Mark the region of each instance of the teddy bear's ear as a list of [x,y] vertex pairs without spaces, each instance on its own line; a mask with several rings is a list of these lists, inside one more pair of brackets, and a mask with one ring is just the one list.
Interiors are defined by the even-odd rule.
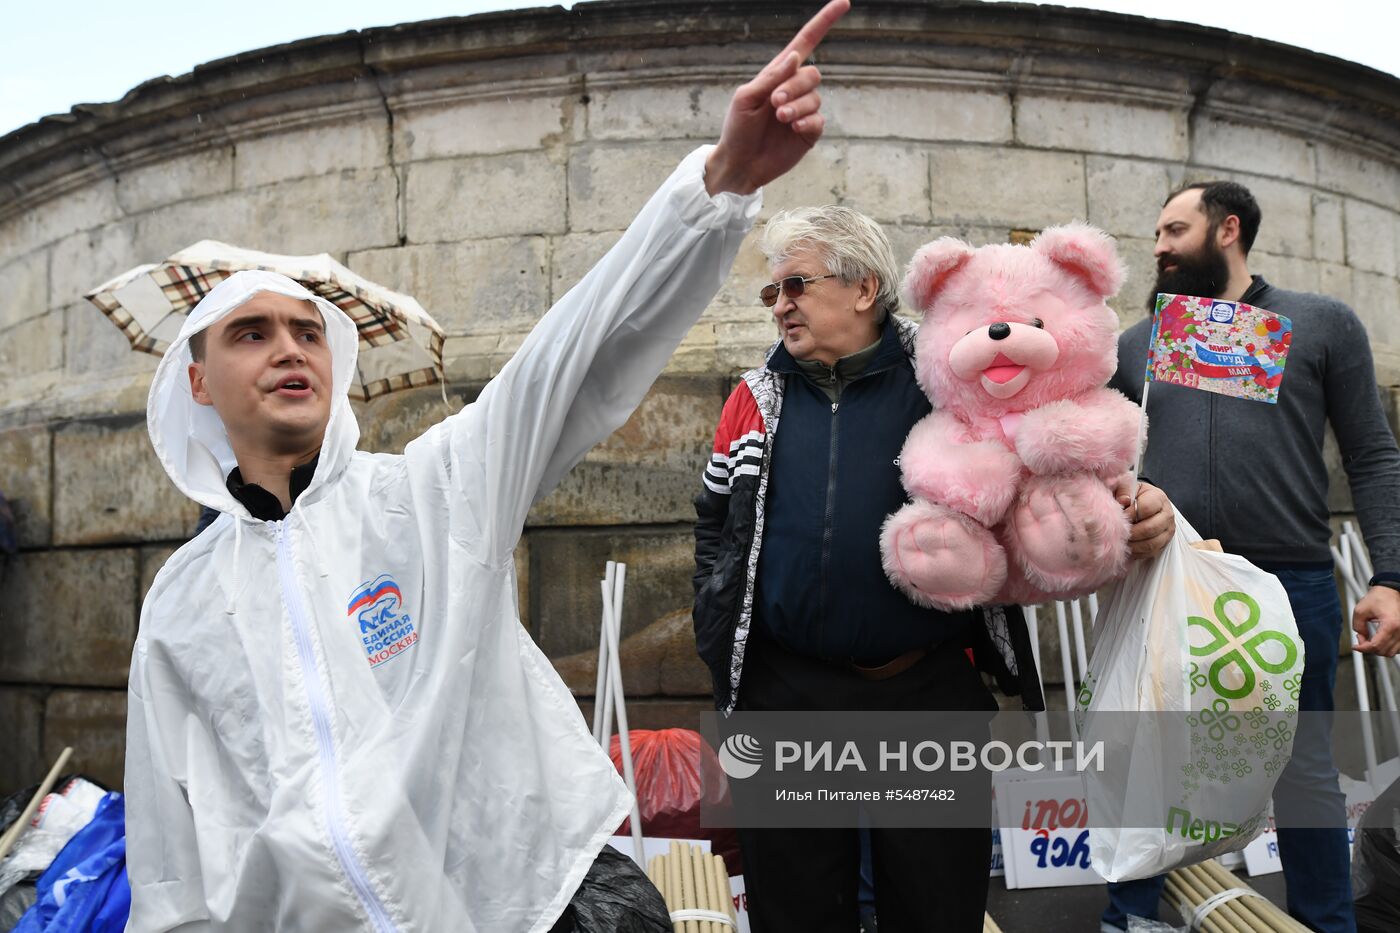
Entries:
[[938,292],[942,289],[948,277],[974,255],[974,248],[962,240],[951,237],[944,237],[920,247],[910,262],[902,285],[907,305],[922,311],[931,305]]
[[1076,223],[1044,229],[1031,243],[1030,247],[1081,280],[1096,294],[1104,299],[1116,294],[1126,278],[1126,269],[1118,256],[1112,239],[1096,228],[1085,224]]

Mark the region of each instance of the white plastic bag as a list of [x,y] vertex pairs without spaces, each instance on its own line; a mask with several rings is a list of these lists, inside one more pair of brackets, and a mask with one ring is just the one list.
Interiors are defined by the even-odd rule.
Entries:
[[[1239,556],[1192,548],[1201,537],[1178,515],[1176,536],[1158,558],[1134,563],[1125,579],[1104,598],[1096,623],[1096,646],[1077,702],[1082,740],[1107,742],[1109,769],[1086,774],[1089,809],[1094,826],[1089,835],[1093,868],[1111,882],[1147,877],[1243,848],[1263,828],[1274,785],[1290,755],[1305,653],[1285,590],[1279,580]],[[1160,816],[1160,824],[1142,819],[1148,813]]]
[[46,796],[31,819],[30,827],[0,865],[0,896],[28,874],[45,870],[72,837],[91,821],[98,805],[108,792],[83,778],[75,777]]

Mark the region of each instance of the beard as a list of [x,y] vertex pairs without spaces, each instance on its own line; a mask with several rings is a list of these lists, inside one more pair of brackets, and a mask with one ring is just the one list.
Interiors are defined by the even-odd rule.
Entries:
[[[1147,311],[1155,313],[1157,293],[1174,294],[1210,298],[1217,297],[1227,285],[1230,275],[1228,261],[1223,251],[1213,243],[1213,230],[1208,232],[1205,243],[1199,250],[1190,254],[1167,254],[1158,259],[1158,274],[1153,288],[1147,299]],[[1163,269],[1166,264],[1173,264],[1177,267],[1170,272]]]

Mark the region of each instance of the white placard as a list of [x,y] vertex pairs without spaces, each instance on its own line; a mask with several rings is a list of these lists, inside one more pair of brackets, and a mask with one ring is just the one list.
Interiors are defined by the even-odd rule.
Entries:
[[1275,873],[1281,871],[1282,865],[1278,854],[1277,835],[1272,826],[1272,817],[1270,817],[1270,824],[1264,831],[1247,845],[1243,851],[1246,870],[1251,877]]
[[1001,838],[1001,830],[995,827],[992,831],[992,841],[989,877],[1005,876],[1005,866]]
[[742,875],[730,876],[730,887],[738,923],[738,933],[749,933],[748,907],[744,876]]
[[1368,772],[1366,776],[1372,788],[1376,790],[1378,794],[1400,778],[1400,758],[1391,758],[1378,764],[1374,773]]
[[1001,848],[1007,889],[1102,884],[1104,879],[1090,866],[1087,807],[1083,777],[1077,775],[1054,774],[1039,776],[1005,772],[994,781],[1000,825]]

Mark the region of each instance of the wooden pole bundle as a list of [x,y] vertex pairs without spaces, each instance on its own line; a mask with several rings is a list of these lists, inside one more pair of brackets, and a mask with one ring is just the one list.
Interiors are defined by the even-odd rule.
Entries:
[[[1210,933],[1306,933],[1306,928],[1212,859],[1202,863],[1175,869],[1166,876],[1166,891],[1189,926]],[[1206,902],[1227,892],[1242,890],[1247,893],[1219,901],[1200,918],[1199,924],[1193,924],[1195,913]]]
[[707,854],[699,847],[672,840],[668,854],[653,857],[648,863],[648,876],[661,892],[673,919],[673,933],[730,933],[738,928],[730,887],[728,871],[721,856]]
[[[647,876],[661,892],[673,919],[673,933],[731,933],[739,928],[730,888],[728,872],[722,856],[703,853],[702,848],[672,840],[668,854],[652,857],[647,864]],[[701,911],[728,916],[728,922],[718,919],[688,919],[690,911]],[[989,914],[984,913],[983,933],[1002,933],[1001,929]]]

